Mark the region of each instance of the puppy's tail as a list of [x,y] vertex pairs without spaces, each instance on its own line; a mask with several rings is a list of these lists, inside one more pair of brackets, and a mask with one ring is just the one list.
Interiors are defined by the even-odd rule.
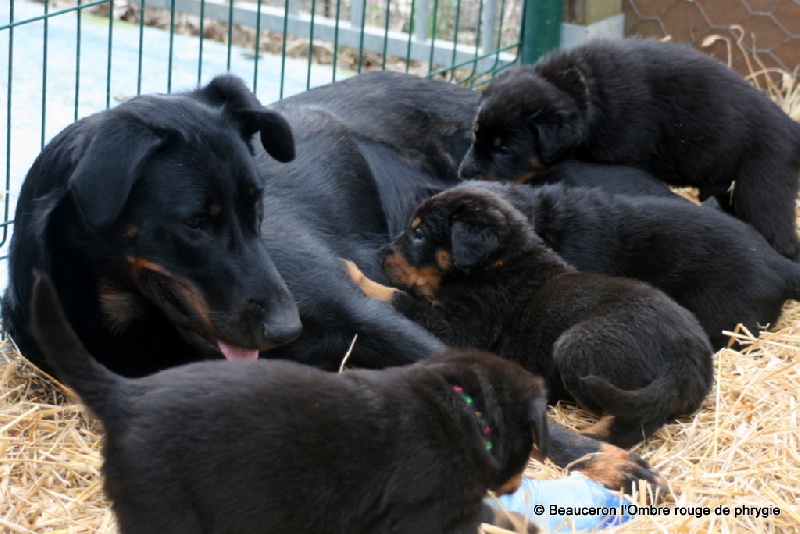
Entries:
[[124,424],[125,405],[116,406],[131,386],[126,379],[112,372],[94,359],[77,336],[68,322],[62,309],[55,289],[49,276],[35,269],[33,275],[33,289],[30,310],[31,329],[35,340],[48,361],[54,368],[58,377],[67,385],[76,391],[82,400],[103,422],[106,426],[119,422]]
[[589,395],[608,417],[596,425],[597,432],[590,429],[587,433],[623,448],[628,448],[644,440],[666,423],[682,415],[690,414],[697,410],[710,390],[713,378],[713,366],[710,349],[707,356],[702,362],[698,359],[694,360],[695,365],[683,361],[670,363],[662,369],[660,375],[648,385],[636,390],[622,390],[600,376],[587,376],[579,379],[584,393]]

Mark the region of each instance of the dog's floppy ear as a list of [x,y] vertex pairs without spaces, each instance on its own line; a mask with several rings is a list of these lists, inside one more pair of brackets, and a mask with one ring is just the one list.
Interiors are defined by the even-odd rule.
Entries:
[[542,397],[536,397],[528,402],[528,418],[534,442],[538,450],[538,454],[539,460],[543,462],[547,457],[549,450],[549,434],[546,411],[546,400]]
[[291,129],[286,120],[278,113],[263,107],[255,95],[251,92],[240,78],[231,74],[225,74],[216,77],[206,86],[192,93],[194,97],[215,107],[223,107],[239,125],[242,136],[247,142],[256,132],[260,132],[260,139],[263,146],[269,155],[280,162],[288,162],[293,160],[295,156],[295,146]]
[[501,247],[502,242],[495,229],[485,224],[477,224],[460,215],[456,215],[453,219],[451,229],[451,249],[454,266],[460,270],[467,271],[476,266],[481,265],[494,253]]
[[141,174],[142,166],[167,140],[167,134],[148,126],[126,113],[107,114],[102,121],[67,182],[69,188],[87,227],[94,231],[100,231],[111,225],[121,212],[135,183]]
[[552,165],[567,157],[572,150],[584,139],[583,120],[580,116],[561,112],[557,112],[555,117],[544,120],[538,117],[534,117],[529,120],[529,124],[532,130],[536,135],[538,140],[538,150],[541,163],[545,165]]
[[295,145],[291,128],[286,120],[279,113],[266,109],[262,109],[253,112],[255,130],[260,131],[260,139],[262,144],[269,155],[278,161],[285,163],[294,160],[295,156]]

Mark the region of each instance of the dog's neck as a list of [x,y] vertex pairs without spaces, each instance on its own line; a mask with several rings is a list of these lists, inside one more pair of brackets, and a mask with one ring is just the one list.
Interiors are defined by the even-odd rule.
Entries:
[[477,422],[484,440],[486,452],[492,452],[493,446],[491,439],[491,428],[488,424],[482,412],[475,410],[474,399],[469,395],[468,395],[463,387],[459,385],[453,385],[452,387],[454,392],[461,397],[466,406],[466,408],[472,412]]

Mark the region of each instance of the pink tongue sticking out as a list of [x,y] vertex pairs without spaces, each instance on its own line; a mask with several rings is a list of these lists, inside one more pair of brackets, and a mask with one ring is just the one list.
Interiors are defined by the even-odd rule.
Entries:
[[258,358],[259,352],[256,350],[245,349],[227,344],[220,340],[216,340],[218,346],[226,359],[227,360],[254,360]]

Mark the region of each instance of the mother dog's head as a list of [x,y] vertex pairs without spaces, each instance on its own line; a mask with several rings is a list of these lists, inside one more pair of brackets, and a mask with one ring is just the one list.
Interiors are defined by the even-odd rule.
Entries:
[[[29,299],[32,267],[47,271],[56,283],[62,303],[84,341],[95,349],[107,365],[126,374],[139,374],[168,365],[172,359],[187,360],[223,355],[227,358],[255,358],[260,352],[297,337],[302,329],[296,304],[267,253],[258,229],[263,215],[262,186],[255,165],[252,138],[257,132],[264,150],[282,163],[294,159],[294,144],[290,128],[280,115],[264,108],[237,77],[220,76],[201,89],[184,94],[142,96],[75,123],[58,135],[44,150],[27,175],[20,197],[10,255],[10,287],[3,300],[5,325],[29,357],[36,349],[28,346],[24,305]],[[150,366],[114,361],[114,352],[131,348],[139,351],[125,357],[152,361]]]

